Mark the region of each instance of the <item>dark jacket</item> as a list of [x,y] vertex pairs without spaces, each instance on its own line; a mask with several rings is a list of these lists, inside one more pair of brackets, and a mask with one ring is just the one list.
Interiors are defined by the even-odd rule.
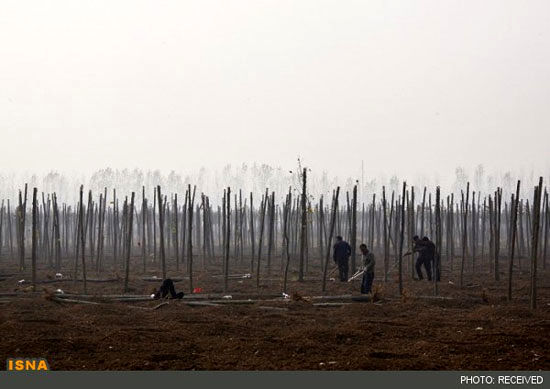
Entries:
[[375,258],[373,253],[369,251],[367,254],[363,254],[363,266],[365,270],[366,273],[374,273],[375,263]]
[[436,248],[434,243],[431,241],[419,240],[415,242],[415,244],[414,251],[419,252],[419,258],[431,261],[434,260]]
[[349,258],[351,254],[351,248],[349,244],[345,241],[340,241],[334,245],[334,251],[333,258],[334,262],[339,262],[348,261]]

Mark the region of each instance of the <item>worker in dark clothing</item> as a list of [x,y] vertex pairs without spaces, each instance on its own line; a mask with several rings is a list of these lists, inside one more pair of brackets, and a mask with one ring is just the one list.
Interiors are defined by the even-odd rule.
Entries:
[[347,282],[348,278],[348,273],[349,265],[348,261],[351,254],[351,246],[340,236],[336,236],[336,243],[334,247],[333,261],[337,264],[339,270],[340,282]]
[[161,298],[164,299],[168,297],[169,293],[171,297],[173,299],[182,299],[184,295],[184,293],[182,292],[176,293],[173,281],[170,279],[165,279],[162,284],[159,290],[154,293],[154,298],[157,299]]
[[435,251],[435,246],[426,236],[422,240],[417,236],[413,236],[413,252],[419,252],[415,265],[416,270],[419,280],[423,280],[423,276],[421,268],[423,265],[426,271],[428,280],[431,281],[432,277],[431,266],[431,262],[433,258]]
[[429,281],[431,278],[430,276],[432,273],[431,269],[433,265],[433,274],[434,272],[438,282],[440,281],[440,256],[436,249],[435,243],[431,241],[428,237],[422,237],[422,244],[425,245],[426,249],[424,253],[425,258],[424,263],[425,267],[429,273],[428,277]]
[[361,244],[360,247],[363,257],[363,276],[361,286],[361,294],[367,294],[372,292],[372,284],[374,279],[374,275],[375,259],[374,254],[368,250],[366,244]]

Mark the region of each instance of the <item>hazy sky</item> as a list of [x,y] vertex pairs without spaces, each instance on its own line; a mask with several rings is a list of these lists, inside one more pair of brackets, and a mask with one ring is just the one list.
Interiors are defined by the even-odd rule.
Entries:
[[143,1],[14,1],[0,0],[0,170],[70,170],[87,172],[104,167],[154,168],[182,170],[255,161],[293,167],[299,154],[311,168],[341,175],[356,175],[364,159],[366,173],[415,174],[421,171],[452,174],[456,165],[472,166],[479,163],[502,170],[525,166],[548,171],[550,160],[550,1],[441,1],[323,1],[319,0]]

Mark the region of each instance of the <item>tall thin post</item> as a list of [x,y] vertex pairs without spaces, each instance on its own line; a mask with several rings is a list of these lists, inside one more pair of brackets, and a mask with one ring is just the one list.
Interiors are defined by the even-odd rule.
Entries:
[[304,279],[304,266],[306,245],[307,223],[307,168],[303,168],[302,179],[302,185],[301,208],[301,223],[300,246],[300,251],[299,274],[298,281],[302,282]]
[[159,223],[160,245],[160,252],[162,272],[162,278],[166,280],[166,264],[165,254],[164,231],[164,209],[160,185],[158,185],[157,188],[158,211],[159,215]]
[[[133,222],[134,206],[135,192],[131,192],[131,199],[129,212],[127,232],[127,239],[126,246],[127,244],[126,255],[125,275],[124,290],[126,292],[128,292],[129,288],[128,289],[129,277],[130,262],[132,239]],[[159,187],[159,193],[160,191],[160,185]],[[165,275],[162,276],[165,278]]]
[[[357,233],[357,185],[354,185],[353,192],[351,212],[352,212],[351,223],[352,223],[351,228],[351,237],[350,241],[351,245],[351,257],[352,273],[356,273],[356,255]],[[373,211],[374,213],[374,208]]]
[[463,204],[464,208],[463,213],[463,219],[462,249],[461,269],[460,272],[460,288],[464,287],[463,286],[463,280],[464,268],[466,259],[467,241],[467,217],[468,213],[469,193],[469,181],[467,184],[466,195],[465,202],[464,200],[464,196],[462,193],[463,199]]
[[37,227],[38,222],[37,196],[37,190],[36,186],[33,190],[32,216],[32,264],[32,283],[33,291],[36,287],[36,265],[37,245],[38,225]]
[[335,193],[333,196],[331,217],[329,235],[327,241],[327,247],[326,251],[325,264],[323,268],[323,273],[322,292],[326,292],[326,280],[328,267],[330,256],[332,239],[334,232],[338,207],[338,200],[340,189],[338,186]]
[[229,246],[230,242],[231,220],[231,206],[230,208],[231,200],[230,202],[231,196],[231,191],[230,187],[227,188],[226,207],[226,216],[227,220],[226,223],[225,256],[224,261],[225,261],[224,266],[224,292],[227,292],[228,288],[228,280],[229,270],[228,272],[229,264],[229,254],[230,250]]
[[517,231],[517,220],[519,203],[520,187],[520,180],[518,180],[517,184],[515,197],[513,197],[514,203],[510,205],[512,206],[511,237],[509,258],[508,277],[508,300],[511,301],[512,297],[512,285],[513,263],[515,251],[515,246]]
[[541,199],[542,195],[542,188],[543,178],[540,176],[538,187],[535,187],[533,207],[533,217],[532,224],[533,222],[532,235],[531,260],[531,279],[530,302],[530,308],[534,310],[537,306],[537,287],[536,283],[537,275],[537,266],[538,246],[539,236]]

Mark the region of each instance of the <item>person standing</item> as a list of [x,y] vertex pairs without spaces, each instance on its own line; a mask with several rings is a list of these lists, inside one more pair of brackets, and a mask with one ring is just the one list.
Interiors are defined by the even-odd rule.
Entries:
[[363,243],[359,246],[362,253],[363,259],[363,276],[361,286],[361,294],[367,294],[372,292],[372,286],[374,278],[375,258],[374,254],[368,250],[367,245]]
[[349,258],[351,254],[351,247],[347,242],[343,240],[342,236],[336,236],[336,243],[333,248],[334,250],[333,255],[333,259],[335,263],[338,267],[340,280],[342,282],[347,282],[348,278],[349,262]]
[[421,239],[417,236],[413,236],[413,252],[418,252],[419,254],[416,260],[415,266],[419,281],[424,279],[421,268],[423,265],[425,269],[428,281],[432,281],[432,275],[431,266],[435,252],[435,245],[426,237]]

